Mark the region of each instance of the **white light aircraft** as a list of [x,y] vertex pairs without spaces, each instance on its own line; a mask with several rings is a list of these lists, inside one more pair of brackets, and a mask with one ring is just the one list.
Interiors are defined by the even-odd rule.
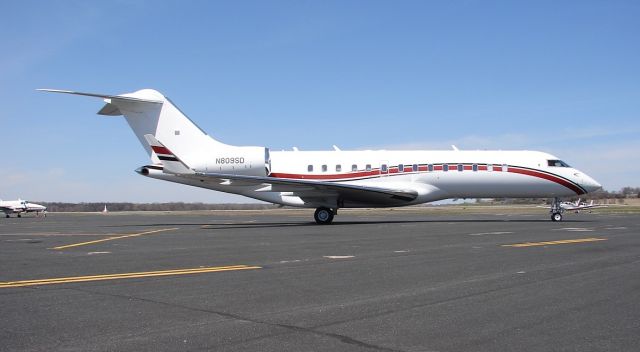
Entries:
[[[564,211],[573,211],[578,213],[582,210],[591,209],[595,208],[608,207],[604,204],[594,204],[594,202],[592,199],[589,203],[582,201],[580,197],[577,201],[573,202],[568,201],[560,203],[560,207]],[[548,206],[543,206],[546,208],[553,208]]]
[[385,150],[345,151],[335,148],[331,151],[270,151],[267,147],[227,145],[215,140],[196,125],[167,98],[155,90],[147,89],[120,95],[109,95],[47,89],[40,89],[44,91],[102,98],[107,103],[97,114],[111,116],[123,116],[151,158],[152,163],[135,170],[140,174],[148,177],[245,196],[264,201],[288,206],[316,208],[314,219],[319,224],[330,224],[340,208],[384,207],[406,206],[452,198],[470,198],[553,197],[554,201],[550,212],[554,221],[561,221],[563,209],[558,198],[586,194],[601,188],[600,184],[586,174],[572,167],[550,154],[534,151],[464,151],[455,149],[448,151],[389,151]]
[[21,214],[24,213],[35,212],[37,216],[41,214],[46,217],[46,207],[38,204],[28,202],[24,200],[18,199],[19,200],[5,201],[0,200],[0,211],[4,212],[6,217],[9,218],[11,214],[17,214],[17,217],[21,217]]

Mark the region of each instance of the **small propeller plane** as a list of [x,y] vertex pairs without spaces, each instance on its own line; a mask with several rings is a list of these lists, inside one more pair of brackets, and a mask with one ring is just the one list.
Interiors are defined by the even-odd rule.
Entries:
[[11,214],[17,214],[17,217],[21,217],[21,213],[28,213],[32,212],[36,213],[36,216],[42,215],[46,217],[46,207],[38,204],[28,202],[24,200],[18,199],[19,200],[5,201],[0,200],[0,211],[5,213],[6,218],[9,218]]
[[385,150],[345,151],[335,148],[329,151],[273,151],[261,146],[234,146],[225,144],[211,137],[196,125],[166,97],[157,91],[149,89],[118,95],[86,93],[65,90],[39,89],[43,91],[102,98],[106,104],[97,114],[109,116],[123,115],[151,159],[151,163],[135,170],[143,176],[224,192],[237,194],[264,201],[287,206],[315,208],[314,219],[319,224],[330,224],[340,208],[359,208],[407,206],[451,198],[523,198],[541,197],[554,199],[550,212],[554,221],[563,220],[560,198],[586,194],[601,188],[600,184],[586,174],[572,167],[553,155],[536,151],[465,151],[456,149],[443,151],[389,151]]
[[[592,199],[589,204],[585,201],[582,201],[580,197],[578,200],[574,202],[567,201],[565,202],[561,202],[560,205],[563,211],[572,211],[578,213],[583,210],[597,208],[608,207],[604,204],[594,204],[594,202]],[[551,209],[551,206],[542,206],[545,208]]]

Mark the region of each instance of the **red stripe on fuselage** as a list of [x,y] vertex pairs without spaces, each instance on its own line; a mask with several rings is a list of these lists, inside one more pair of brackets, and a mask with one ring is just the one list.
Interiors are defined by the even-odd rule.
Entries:
[[577,193],[578,195],[585,194],[585,192],[574,184],[568,181],[553,175],[548,174],[532,170],[509,167],[508,172],[521,174],[540,178],[548,180],[557,183],[566,187]]
[[[341,181],[358,178],[375,177],[387,174],[381,173],[379,169],[375,169],[370,171],[363,171],[340,174],[307,174],[271,173],[270,176],[276,178],[298,179],[327,180]],[[561,185],[573,191],[578,195],[585,194],[583,190],[575,184],[569,181],[554,175],[534,170],[512,167],[508,167],[507,171],[510,172],[544,179]],[[489,171],[487,165],[478,165],[478,171]],[[442,165],[434,165],[434,171],[442,171]],[[495,165],[491,170],[502,171],[502,166]],[[396,168],[390,168],[390,173],[399,174]],[[457,170],[457,164],[451,164],[450,169]],[[427,168],[420,166],[419,171],[427,171]],[[471,170],[470,166],[465,165],[464,170]]]
[[301,174],[277,173],[271,173],[270,176],[276,178],[299,179],[303,179],[334,180],[338,181],[346,179],[376,176],[380,175],[380,170],[373,170],[371,171],[367,171],[355,172],[343,174],[311,174],[307,175]]

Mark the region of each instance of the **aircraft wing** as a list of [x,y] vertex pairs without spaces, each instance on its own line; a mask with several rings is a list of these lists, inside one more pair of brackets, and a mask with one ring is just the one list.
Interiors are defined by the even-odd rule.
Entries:
[[567,209],[568,210],[579,210],[596,208],[607,207],[607,205],[601,204],[590,204],[586,205],[583,205],[577,206]]
[[418,196],[418,192],[407,187],[406,189],[400,189],[366,186],[332,182],[277,178],[273,177],[267,177],[223,174],[217,173],[194,173],[190,174],[176,174],[180,176],[198,179],[204,182],[222,185],[244,186],[253,188],[257,191],[268,192],[290,192],[294,195],[304,198],[310,198],[334,196],[341,199],[377,203],[377,202],[386,203],[390,200],[407,201],[412,201]]
[[7,206],[0,206],[0,211],[4,212],[6,214],[13,213],[17,211],[12,207],[8,206]]

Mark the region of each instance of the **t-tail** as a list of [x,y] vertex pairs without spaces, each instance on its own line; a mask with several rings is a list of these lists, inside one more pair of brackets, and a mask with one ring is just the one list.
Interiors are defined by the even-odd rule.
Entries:
[[193,171],[238,174],[243,175],[267,176],[270,172],[270,159],[268,147],[234,146],[221,143],[207,134],[193,122],[166,97],[157,91],[150,89],[145,89],[130,93],[118,95],[112,95],[49,89],[38,89],[42,91],[102,98],[106,104],[97,114],[109,116],[123,116],[144,148],[154,164],[161,164],[158,154],[153,151],[152,145],[145,136],[149,135],[180,156],[181,160]]

